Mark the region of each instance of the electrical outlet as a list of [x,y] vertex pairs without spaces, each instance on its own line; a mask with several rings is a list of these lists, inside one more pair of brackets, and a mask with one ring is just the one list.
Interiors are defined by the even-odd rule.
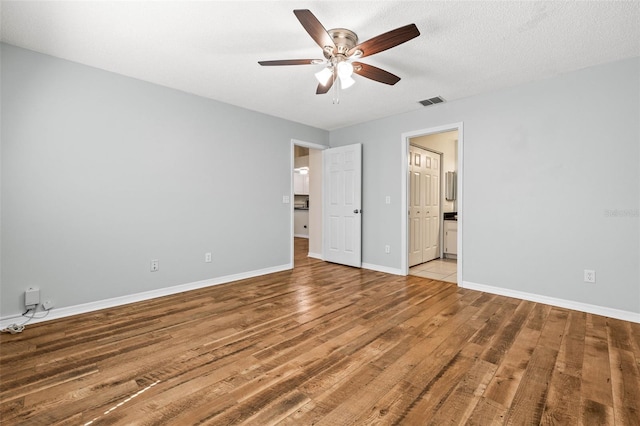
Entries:
[[53,301],[49,300],[45,300],[42,305],[43,309],[45,310],[49,310],[53,308],[54,306],[54,305]]
[[386,196],[385,199],[385,204],[389,204],[391,203],[391,199],[390,196]]
[[589,283],[595,283],[596,281],[596,274],[594,270],[584,270],[584,282]]
[[151,272],[155,272],[159,270],[159,261],[156,259],[152,260],[151,261],[150,270]]
[[208,263],[212,262],[212,253],[206,253],[205,256],[205,262]]
[[389,254],[390,252],[390,245],[385,245],[385,253]]

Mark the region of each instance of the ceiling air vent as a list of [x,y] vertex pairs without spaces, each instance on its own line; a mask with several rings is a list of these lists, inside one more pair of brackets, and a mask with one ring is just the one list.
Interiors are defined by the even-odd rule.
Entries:
[[420,101],[418,102],[424,106],[427,106],[444,102],[445,101],[442,97],[438,96],[432,98]]

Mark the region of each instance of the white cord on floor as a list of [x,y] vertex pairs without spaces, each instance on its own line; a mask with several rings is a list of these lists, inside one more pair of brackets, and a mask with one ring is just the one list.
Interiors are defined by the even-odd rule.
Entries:
[[[21,324],[14,323],[1,330],[0,331],[1,332],[13,334],[21,333],[25,328],[26,324],[35,318],[37,307],[32,309],[27,310],[23,315],[24,316],[27,312],[32,311],[31,315],[26,321]],[[50,310],[47,310],[45,315],[36,319],[39,319],[45,318],[48,314]]]

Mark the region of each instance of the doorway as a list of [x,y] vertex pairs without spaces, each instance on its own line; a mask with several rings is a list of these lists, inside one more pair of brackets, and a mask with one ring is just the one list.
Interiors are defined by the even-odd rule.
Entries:
[[291,139],[291,164],[290,168],[291,178],[291,233],[290,237],[291,245],[291,266],[294,266],[296,249],[294,245],[296,241],[304,246],[307,252],[307,257],[321,258],[322,248],[322,151],[328,147],[313,143]]
[[[404,275],[412,274],[452,282],[462,282],[462,221],[456,220],[462,217],[462,149],[463,144],[462,123],[454,124],[410,132],[402,135],[403,164],[402,195],[401,205],[403,206],[401,244],[407,250],[401,254],[401,268]],[[424,166],[428,157],[431,164],[431,170],[425,170]],[[437,172],[432,169],[436,160],[438,167]],[[424,218],[429,210],[429,219]]]
[[295,238],[295,224],[294,220],[295,204],[295,160],[297,147],[309,148],[308,184],[309,194],[308,257],[356,267],[361,267],[361,201],[362,147],[360,143],[333,148],[322,145],[292,139],[290,160],[291,186],[290,195],[283,198],[283,203],[290,203],[291,212],[290,239],[290,266],[294,268]]

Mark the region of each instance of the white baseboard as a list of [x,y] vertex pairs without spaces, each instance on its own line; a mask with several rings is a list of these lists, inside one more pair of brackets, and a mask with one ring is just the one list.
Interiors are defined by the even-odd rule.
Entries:
[[[70,316],[128,304],[202,288],[293,269],[292,263],[278,266],[205,280],[144,292],[72,306],[52,309],[45,318],[35,318],[28,323],[30,324],[62,318]],[[465,281],[463,281],[461,287],[493,294],[516,298],[609,317],[632,322],[640,323],[640,313],[621,310],[524,292]],[[403,275],[400,269],[392,268],[373,264],[363,263],[361,268],[397,275]],[[4,328],[13,323],[21,323],[25,321],[25,317],[18,315],[0,318],[0,328]],[[321,259],[320,255],[309,252],[308,256]],[[42,316],[42,311],[37,313]]]
[[394,268],[378,265],[366,263],[362,263],[362,268],[391,274],[396,275],[404,275],[401,270],[401,269]]
[[309,235],[307,234],[294,234],[294,237],[301,238],[309,239]]
[[541,303],[598,315],[638,323],[640,323],[640,313],[626,311],[579,302],[540,295],[524,292],[465,281],[463,281],[461,287],[493,294],[516,298],[534,302]]
[[316,259],[323,260],[323,258],[321,254],[309,252],[308,255],[308,257],[314,258]]
[[[170,295],[183,292],[226,283],[292,269],[293,265],[291,263],[282,265],[241,273],[194,282],[128,295],[72,306],[57,308],[53,308],[46,317],[40,318],[35,318],[28,323],[30,324],[62,318],[70,316],[133,303]],[[0,328],[4,328],[11,324],[15,323],[19,324],[26,321],[26,317],[19,315],[0,318]],[[42,316],[44,312],[38,312],[37,315]]]

